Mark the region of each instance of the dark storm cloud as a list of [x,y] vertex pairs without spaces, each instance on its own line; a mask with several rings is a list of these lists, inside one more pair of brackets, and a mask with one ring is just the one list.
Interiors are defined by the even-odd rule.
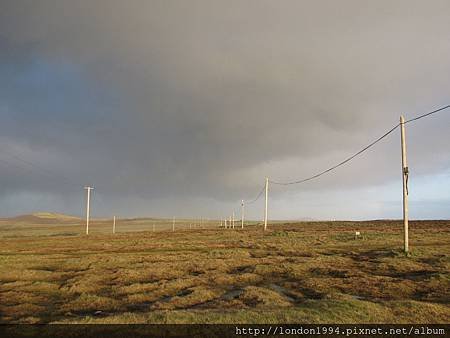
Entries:
[[[266,175],[281,180],[306,176],[338,161],[378,136],[397,122],[399,113],[419,113],[448,102],[450,59],[449,21],[450,7],[448,1],[380,1],[362,4],[358,1],[282,1],[98,1],[2,1],[0,13],[0,92],[1,142],[9,151],[60,174],[52,176],[35,169],[27,176],[1,166],[2,194],[21,193],[48,194],[71,199],[72,186],[64,183],[93,184],[115,207],[128,198],[136,213],[167,211],[192,203],[197,213],[209,209],[186,200],[216,198],[226,203],[256,194]],[[346,168],[302,189],[348,189],[389,182],[398,174],[398,135],[394,135],[370,154]],[[428,174],[449,168],[448,134],[449,114],[443,113],[439,119],[411,127],[411,161],[417,174]],[[155,199],[161,199],[157,210],[146,205],[156,204]],[[14,161],[4,153],[0,158]],[[274,189],[275,196],[283,191]]]

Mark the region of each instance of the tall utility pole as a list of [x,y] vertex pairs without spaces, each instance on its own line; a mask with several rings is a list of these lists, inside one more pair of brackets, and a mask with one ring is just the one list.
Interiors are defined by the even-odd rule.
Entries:
[[409,171],[407,163],[406,146],[405,123],[403,115],[400,116],[401,138],[402,162],[402,170],[403,192],[403,212],[404,234],[404,252],[408,253],[409,249],[409,245],[408,222],[408,179]]
[[86,233],[88,236],[89,232],[89,228],[90,214],[90,194],[92,189],[93,191],[93,187],[88,186],[83,189],[87,190],[87,196],[86,213]]
[[227,229],[227,220],[225,217],[224,222],[224,228]]
[[235,226],[235,213],[233,210],[232,217],[232,227],[234,230]]
[[115,234],[116,224],[116,216],[113,216],[113,234]]
[[232,228],[232,216],[229,216],[229,228]]
[[242,200],[241,203],[241,227],[243,230],[244,226],[244,200]]
[[270,179],[266,178],[265,189],[265,204],[264,221],[264,231],[268,230],[267,229],[268,210],[268,194],[269,184],[269,180]]
[[175,217],[173,217],[172,227],[172,231],[175,231]]

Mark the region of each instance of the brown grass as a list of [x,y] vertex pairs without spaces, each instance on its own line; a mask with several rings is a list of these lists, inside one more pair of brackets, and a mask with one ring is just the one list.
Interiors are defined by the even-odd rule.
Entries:
[[[360,322],[393,322],[450,323],[450,301],[450,221],[431,221],[411,222],[411,256],[405,257],[402,253],[401,223],[390,221],[369,222],[318,222],[272,225],[266,233],[254,226],[241,230],[206,229],[148,232],[131,232],[134,223],[129,224],[128,232],[112,235],[98,231],[87,237],[83,235],[57,236],[51,231],[23,237],[22,223],[16,238],[10,225],[4,234],[0,225],[0,323],[94,322],[115,323],[182,323],[186,322],[209,323],[245,322],[256,323],[289,322],[353,323]],[[354,240],[354,229],[362,231],[363,239]]]

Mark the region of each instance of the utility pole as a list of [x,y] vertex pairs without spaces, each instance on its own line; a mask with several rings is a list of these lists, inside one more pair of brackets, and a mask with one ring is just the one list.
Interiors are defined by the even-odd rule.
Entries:
[[224,228],[227,229],[227,220],[225,217],[224,222]]
[[232,227],[234,230],[235,226],[235,213],[233,210],[232,217]]
[[175,230],[175,217],[173,217],[172,228],[173,233]]
[[409,244],[408,221],[408,179],[409,171],[407,163],[406,146],[405,123],[403,115],[400,116],[401,138],[402,163],[402,171],[403,193],[403,212],[404,234],[404,252],[407,254],[409,250]]
[[90,194],[92,189],[93,191],[93,187],[88,186],[83,189],[87,190],[87,197],[86,214],[86,235],[90,234],[89,233],[89,229],[90,213]]
[[268,210],[268,194],[269,184],[269,180],[270,179],[266,178],[265,189],[265,204],[264,221],[264,231],[268,230],[267,229]]
[[116,216],[113,216],[113,234],[115,234],[116,224]]
[[232,228],[232,216],[229,216],[229,228]]
[[245,228],[244,227],[244,200],[242,200],[241,203],[241,229]]

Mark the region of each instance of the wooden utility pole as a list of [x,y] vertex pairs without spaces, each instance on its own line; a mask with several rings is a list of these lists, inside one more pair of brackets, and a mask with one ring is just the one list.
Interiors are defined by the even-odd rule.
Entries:
[[402,163],[402,171],[403,193],[403,212],[404,234],[404,252],[407,254],[409,251],[409,244],[408,221],[408,179],[409,171],[407,163],[406,145],[405,124],[404,117],[400,115],[401,139]]
[[269,180],[270,179],[266,178],[265,189],[265,204],[264,221],[264,231],[268,230],[267,229],[268,210],[268,194],[269,184]]
[[90,214],[90,194],[92,189],[93,191],[93,187],[88,186],[83,189],[87,190],[87,196],[86,213],[86,233],[88,236],[89,232],[89,228]]
[[113,234],[115,234],[116,224],[116,216],[113,216]]
[[175,230],[175,217],[173,217],[172,228],[173,233]]
[[242,200],[241,203],[241,227],[243,230],[244,226],[244,200]]

